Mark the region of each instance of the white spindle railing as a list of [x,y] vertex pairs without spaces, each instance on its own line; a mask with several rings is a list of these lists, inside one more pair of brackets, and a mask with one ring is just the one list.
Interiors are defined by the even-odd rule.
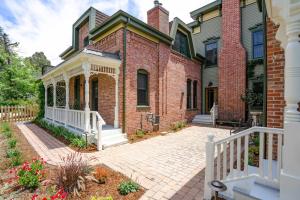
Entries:
[[[82,134],[84,130],[85,132],[86,124],[85,115],[85,111],[79,110],[73,110],[61,108],[46,107],[45,118],[46,118],[57,123],[63,124],[67,127],[71,127],[82,131]],[[102,130],[102,126],[106,124],[105,122],[98,112],[94,111],[90,111],[90,121],[86,123],[90,123],[90,129],[91,131],[96,133],[98,138],[97,143],[98,149],[101,150],[102,148],[101,134]]]
[[[207,184],[209,182],[215,179],[223,181],[228,181],[242,178],[250,176],[248,169],[249,153],[248,154],[249,147],[249,137],[255,134],[259,134],[259,157],[258,172],[250,174],[256,176],[265,183],[269,183],[273,186],[278,186],[279,184],[280,171],[282,164],[282,155],[281,157],[283,140],[283,129],[260,127],[253,127],[239,133],[215,142],[214,137],[210,135],[206,144],[206,159],[207,165],[205,171],[205,193],[204,195],[205,199],[210,199],[211,195],[211,191]],[[272,166],[274,165],[273,158],[274,153],[273,144],[273,138],[276,134],[277,138],[277,166]],[[267,145],[266,152],[264,152],[265,144],[265,135],[267,138]],[[264,154],[267,153],[267,162],[264,162]],[[277,169],[275,177],[273,171],[273,170],[274,167]],[[267,168],[267,172],[263,170]],[[223,156],[223,163],[221,160]],[[215,161],[216,163],[216,170],[215,167]],[[230,158],[227,158],[228,154]],[[216,171],[216,177],[214,176]]]
[[217,106],[214,102],[213,106],[210,111],[211,116],[213,123],[214,127],[216,125],[216,121],[218,118],[218,104]]

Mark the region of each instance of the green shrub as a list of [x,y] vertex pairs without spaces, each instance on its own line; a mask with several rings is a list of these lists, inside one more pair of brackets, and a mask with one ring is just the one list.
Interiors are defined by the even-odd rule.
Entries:
[[84,148],[86,145],[86,143],[83,139],[79,138],[75,138],[71,140],[71,145],[75,147],[82,148]]
[[136,131],[136,136],[141,138],[145,136],[145,131],[144,130],[140,130],[140,129]]
[[4,132],[2,133],[6,132],[10,132],[11,131],[10,127],[8,123],[3,123],[1,126],[1,132]]
[[9,140],[8,143],[8,147],[11,149],[16,147],[16,143],[17,143],[16,139],[13,139],[13,138]]
[[45,121],[46,120],[40,119],[35,119],[35,123],[39,125],[41,127],[50,131],[54,136],[58,137],[62,137],[71,144],[71,145],[75,147],[82,148],[86,147],[86,141],[81,138],[80,138],[62,126],[56,126]]
[[7,157],[7,158],[11,158],[20,156],[21,155],[20,151],[19,151],[16,149],[8,149],[6,153]]
[[7,138],[11,138],[12,136],[12,132],[10,131],[5,131],[7,132],[3,132],[5,137]]
[[179,122],[172,123],[171,126],[171,130],[175,131],[175,132],[180,130],[185,127],[186,127],[186,121],[177,121]]
[[10,161],[11,162],[11,166],[15,167],[21,165],[22,162],[21,155],[17,155],[19,156],[12,157]]
[[130,193],[137,192],[139,189],[139,185],[136,183],[132,181],[124,181],[126,182],[122,182],[118,187],[118,190],[121,195],[126,195]]

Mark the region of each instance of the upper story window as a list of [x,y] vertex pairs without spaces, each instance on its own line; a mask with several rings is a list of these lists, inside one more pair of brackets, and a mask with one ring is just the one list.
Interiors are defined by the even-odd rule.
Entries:
[[83,43],[84,43],[84,47],[88,46],[89,44],[89,37],[87,37],[89,36],[85,37]]
[[174,44],[173,47],[173,49],[186,56],[190,58],[191,57],[190,55],[190,51],[189,46],[188,39],[187,35],[186,35],[183,33],[179,31],[177,31]]
[[148,72],[144,70],[140,69],[139,69],[137,73],[137,105],[140,106],[147,106],[149,105],[148,90]]
[[217,42],[211,42],[213,43],[206,44],[205,47],[206,66],[210,66],[217,65],[218,55]]
[[263,56],[264,51],[263,50],[263,31],[261,30],[257,31],[252,32],[252,38],[253,54],[253,59],[255,59],[262,58]]

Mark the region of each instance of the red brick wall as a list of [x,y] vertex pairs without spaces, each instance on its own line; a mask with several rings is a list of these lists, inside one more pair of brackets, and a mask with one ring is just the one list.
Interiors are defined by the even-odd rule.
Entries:
[[245,103],[241,100],[241,96],[244,92],[246,87],[246,52],[241,43],[241,21],[240,4],[240,0],[227,0],[222,2],[222,47],[220,51],[219,58],[219,96],[218,100],[219,108],[219,118],[223,120],[237,120],[245,118]]
[[147,23],[151,26],[164,33],[168,35],[169,35],[169,12],[161,6],[156,6],[147,12]]
[[[154,126],[146,121],[146,114],[150,112],[161,116],[160,130],[164,130],[169,129],[171,123],[185,119],[190,119],[200,110],[186,111],[186,79],[198,80],[198,106],[200,109],[200,90],[201,86],[200,77],[200,63],[185,57],[171,50],[170,46],[162,43],[158,44],[140,36],[128,30],[127,35],[127,53],[126,88],[126,132],[129,134],[134,134],[136,130],[140,128],[142,121],[142,128],[146,130],[152,130]],[[145,69],[149,74],[149,107],[143,108],[137,106],[137,69]],[[118,31],[99,41],[91,47],[100,50],[114,53],[120,51],[122,56],[123,47],[122,49],[123,29]],[[123,65],[121,64],[120,68],[119,91],[120,111],[119,115],[120,117],[119,121],[122,122],[122,98],[123,90],[122,83]],[[113,103],[110,108],[113,112]],[[106,97],[111,100],[111,95]],[[111,88],[112,95],[114,93]],[[106,91],[105,95],[108,95]]]
[[275,38],[276,33],[279,27],[268,19],[267,18],[267,127],[283,128],[283,124],[284,104],[285,104],[284,99],[284,50],[280,47],[280,43]]
[[87,21],[86,23],[82,25],[79,29],[79,49],[83,49],[84,47],[84,39],[88,36],[89,32],[89,24]]

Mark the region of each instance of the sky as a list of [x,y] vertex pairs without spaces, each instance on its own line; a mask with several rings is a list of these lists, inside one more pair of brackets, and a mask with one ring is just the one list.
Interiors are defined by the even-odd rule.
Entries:
[[[65,49],[71,45],[72,35],[72,25],[80,16],[86,10],[91,6],[109,15],[111,15],[121,9],[138,18],[145,22],[147,21],[147,11],[153,7],[153,0],[0,0],[0,25],[9,36],[12,41],[21,43],[16,51],[23,57],[31,56],[35,52],[43,51],[52,64],[55,65],[61,62],[59,56]],[[192,21],[189,13],[215,0],[159,0],[170,13],[170,22],[174,17],[178,17],[187,23]]]

